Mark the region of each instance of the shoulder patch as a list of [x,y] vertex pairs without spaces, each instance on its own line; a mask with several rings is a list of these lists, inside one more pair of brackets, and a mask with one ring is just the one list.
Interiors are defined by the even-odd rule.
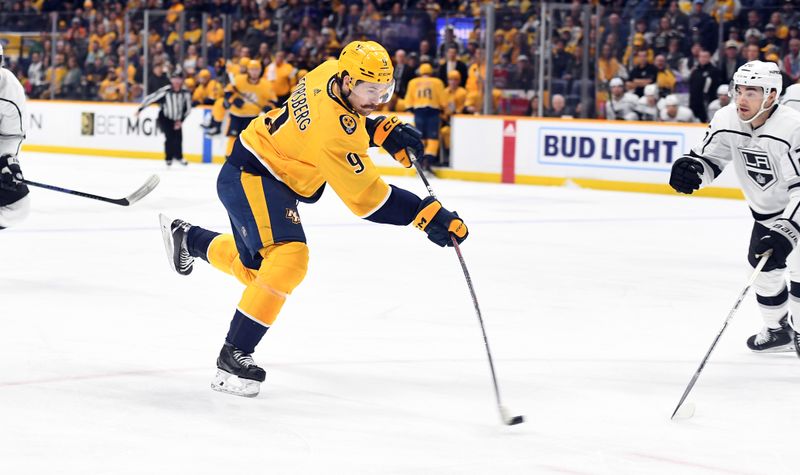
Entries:
[[352,135],[356,130],[357,124],[356,120],[350,115],[342,114],[339,119],[341,125],[343,129],[348,135]]

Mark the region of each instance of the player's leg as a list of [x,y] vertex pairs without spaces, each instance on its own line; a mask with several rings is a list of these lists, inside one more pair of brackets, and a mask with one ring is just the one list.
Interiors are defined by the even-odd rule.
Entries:
[[206,125],[202,126],[204,128],[207,135],[218,135],[221,131],[222,123],[224,119],[226,111],[223,98],[217,98],[212,106],[210,122]]
[[[305,277],[308,261],[308,250],[296,206],[296,197],[282,184],[273,178],[249,174],[227,162],[218,181],[218,193],[231,219],[234,242],[239,254],[238,260],[242,266],[254,272],[252,279],[245,289],[234,313],[226,339],[217,362],[218,372],[212,385],[214,389],[244,396],[254,396],[258,391],[258,383],[264,380],[265,372],[253,362],[251,355],[256,346],[277,317],[287,297]],[[226,259],[217,259],[225,242],[219,237],[209,247],[208,258],[216,268],[226,264],[232,253],[229,245]],[[231,154],[249,154],[238,140]],[[240,273],[237,262],[232,260],[231,274]]]
[[793,343],[796,353],[800,358],[800,252],[793,251],[787,258],[787,264],[789,271],[790,282],[789,291],[789,324],[792,329]]
[[431,164],[438,164],[439,142],[439,132],[441,122],[438,109],[427,109],[427,117],[425,126],[427,130],[423,131],[423,137],[425,140],[425,150],[424,155],[429,168]]
[[[789,291],[786,284],[786,268],[759,273],[754,283],[758,305],[765,325],[760,332],[748,338],[747,345],[751,350],[759,352],[772,352],[789,350],[792,346],[791,331],[787,321],[789,306]],[[758,261],[754,254],[754,247],[763,236],[768,233],[768,228],[755,221],[752,231],[748,255],[749,264],[754,268]]]
[[172,122],[164,116],[160,111],[156,122],[158,127],[164,135],[164,144],[165,154],[164,158],[167,166],[170,166],[172,163],[171,146],[170,137],[170,130],[172,126]]
[[29,213],[30,205],[29,191],[27,185],[21,184],[13,190],[0,189],[0,230],[16,225],[23,221]]

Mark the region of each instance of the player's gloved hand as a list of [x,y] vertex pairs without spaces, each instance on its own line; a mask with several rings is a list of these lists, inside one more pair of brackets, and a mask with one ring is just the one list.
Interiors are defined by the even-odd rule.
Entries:
[[758,259],[769,250],[772,249],[772,254],[768,259],[762,271],[766,272],[776,269],[785,267],[787,257],[792,251],[797,244],[798,236],[800,232],[796,223],[787,219],[779,218],[775,222],[771,227],[769,233],[762,237],[754,247],[755,257]]
[[238,97],[232,101],[232,102],[234,106],[241,108],[244,104],[245,103],[243,99]]
[[701,176],[704,170],[702,164],[692,158],[686,157],[681,157],[673,164],[669,183],[671,187],[680,193],[691,194],[700,187],[702,181]]
[[458,216],[456,212],[452,212],[442,207],[441,203],[432,197],[428,197],[422,200],[413,223],[416,228],[425,231],[431,241],[442,247],[447,246],[452,247],[451,233],[456,239],[460,245],[468,236],[468,230],[466,225]]
[[414,127],[408,124],[401,122],[397,116],[380,116],[374,119],[367,118],[367,130],[372,143],[382,147],[406,168],[410,168],[412,165],[406,149],[410,149],[418,157],[422,157],[424,153],[424,145],[422,141],[422,133]]
[[18,191],[23,185],[23,177],[17,157],[9,154],[0,155],[0,189],[8,191]]

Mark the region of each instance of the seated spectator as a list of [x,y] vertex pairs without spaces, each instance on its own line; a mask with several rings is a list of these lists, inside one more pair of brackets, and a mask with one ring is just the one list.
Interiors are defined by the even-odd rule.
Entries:
[[788,52],[783,60],[783,70],[789,77],[792,83],[800,82],[800,39],[790,39],[788,46]]
[[722,79],[723,83],[728,84],[732,79],[733,75],[739,67],[745,64],[745,60],[739,55],[738,44],[732,40],[728,40],[724,46],[724,51],[722,56],[718,62],[718,67],[722,74]]
[[604,44],[601,48],[600,58],[598,58],[597,73],[598,80],[602,83],[606,83],[613,78],[617,78],[628,79],[628,73],[626,69],[613,54],[610,44]]
[[71,99],[79,99],[83,98],[81,91],[84,79],[83,78],[83,72],[81,69],[75,56],[70,56],[67,61],[67,72],[64,78],[63,85],[63,97]]
[[657,71],[656,84],[657,84],[662,95],[670,94],[674,91],[677,80],[673,71],[667,66],[665,56],[663,55],[657,55],[654,61],[654,65]]
[[671,94],[664,99],[664,107],[660,111],[660,120],[666,122],[676,122],[685,123],[698,122],[691,110],[687,107],[681,105],[677,95]]
[[551,99],[551,108],[546,110],[544,116],[554,118],[574,118],[574,110],[568,107],[564,96],[560,94],[554,94]]
[[625,91],[623,79],[617,77],[612,79],[609,83],[610,93],[608,100],[605,104],[605,118],[609,120],[638,120],[639,116],[636,112],[637,104],[639,99],[635,94]]
[[189,20],[189,24],[184,32],[183,36],[184,40],[192,44],[196,44],[200,43],[202,35],[202,30],[197,17],[193,15]]
[[122,81],[118,78],[116,70],[112,68],[108,70],[106,78],[100,83],[98,90],[98,98],[103,101],[109,101],[114,102],[122,100],[124,93]]
[[538,95],[534,94],[530,99],[526,112],[526,116],[531,117],[539,117],[539,99]]
[[731,100],[729,94],[729,84],[721,84],[717,89],[717,98],[709,104],[708,109],[708,117],[710,122],[713,118],[714,114],[720,109],[728,105]]
[[568,81],[572,79],[571,72],[573,68],[574,56],[564,50],[565,44],[563,40],[558,37],[554,39],[554,45],[551,59],[552,77],[562,79]]
[[657,79],[658,71],[653,65],[648,62],[648,52],[645,50],[639,50],[634,58],[635,64],[629,73],[629,80],[627,84],[628,90],[633,89],[635,94],[641,96],[644,92],[644,87],[650,84],[654,84]]
[[519,89],[527,91],[535,88],[534,83],[534,69],[526,55],[519,55],[517,59],[517,63],[512,71],[510,88]]

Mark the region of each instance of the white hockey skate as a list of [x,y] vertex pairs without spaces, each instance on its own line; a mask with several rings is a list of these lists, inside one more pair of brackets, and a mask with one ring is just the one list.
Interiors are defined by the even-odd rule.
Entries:
[[211,384],[211,388],[216,391],[244,397],[256,397],[260,391],[260,382],[255,380],[243,379],[219,368]]
[[244,397],[254,397],[258,395],[260,390],[260,383],[264,381],[266,374],[264,370],[255,364],[251,355],[226,342],[220,352],[217,362],[217,372],[211,384],[213,390]]

